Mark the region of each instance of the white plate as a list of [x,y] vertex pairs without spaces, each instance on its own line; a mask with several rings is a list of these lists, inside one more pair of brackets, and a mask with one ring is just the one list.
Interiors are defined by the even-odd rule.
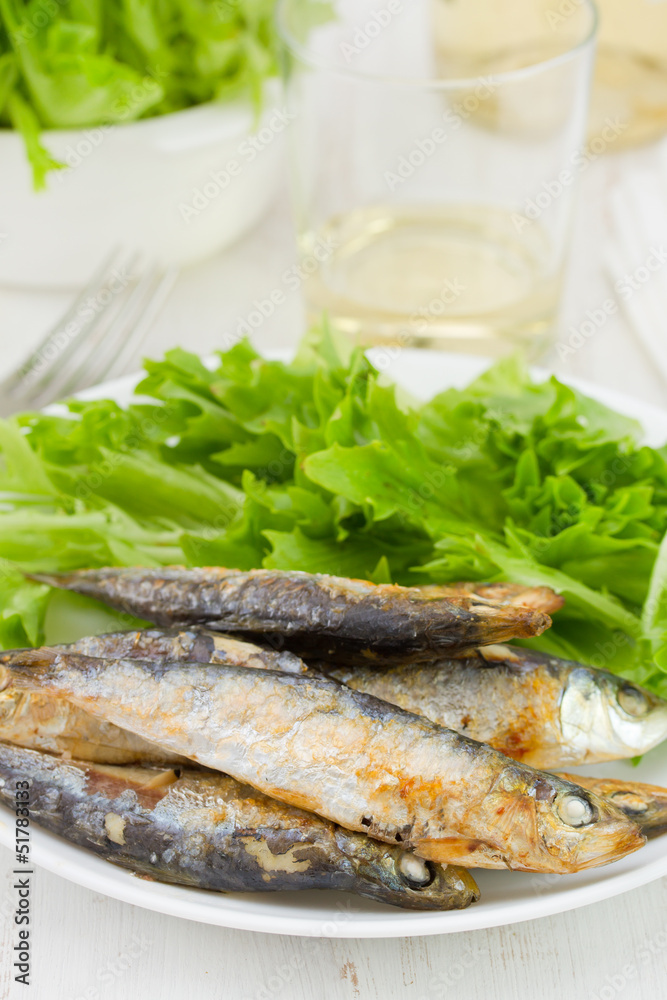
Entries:
[[[429,935],[478,929],[538,918],[593,903],[646,884],[667,873],[667,841],[658,837],[638,853],[607,867],[569,876],[533,875],[494,871],[476,872],[483,898],[467,910],[441,913],[417,913],[399,910],[346,894],[320,891],[267,894],[218,894],[144,881],[34,826],[31,831],[31,861],[75,883],[117,899],[166,914],[215,925],[262,932],[309,936],[369,938]],[[450,386],[462,386],[488,364],[482,359],[434,352],[402,350],[399,358],[382,349],[376,353],[384,370],[412,393],[424,397]],[[667,438],[667,413],[625,396],[583,382],[572,380],[583,392],[643,422],[649,443],[660,444]],[[585,769],[587,773],[605,774],[667,786],[667,743],[646,756],[637,769],[624,761]],[[124,379],[87,391],[88,398],[110,397],[126,402],[136,379]],[[12,847],[13,829],[11,813],[0,810],[0,843]]]

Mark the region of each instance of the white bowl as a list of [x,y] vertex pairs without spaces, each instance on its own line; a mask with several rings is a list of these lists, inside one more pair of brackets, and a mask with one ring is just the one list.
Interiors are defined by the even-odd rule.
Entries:
[[20,134],[0,128],[0,161],[3,170],[0,191],[0,284],[49,287],[81,285],[116,246],[140,251],[163,266],[183,265],[211,255],[235,241],[261,217],[275,193],[280,168],[282,132],[290,122],[282,107],[278,82],[271,80],[259,119],[249,100],[215,102],[152,119],[79,130],[49,130],[42,133],[42,141],[56,159],[68,163],[67,169],[49,173],[46,190],[36,192]]

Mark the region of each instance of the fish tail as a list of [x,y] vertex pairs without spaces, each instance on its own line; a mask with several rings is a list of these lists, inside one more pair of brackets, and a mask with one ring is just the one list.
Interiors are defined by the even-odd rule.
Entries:
[[24,573],[26,579],[58,589],[71,591],[107,603],[112,603],[113,599],[120,600],[120,595],[115,592],[119,574],[105,574],[93,571],[77,571],[70,573]]
[[83,570],[70,573],[41,573],[25,574],[28,579],[62,590],[70,591],[103,603],[112,608],[135,617],[139,617],[141,609],[137,606],[131,582],[125,580],[121,571],[109,571]]
[[15,656],[20,653],[21,654],[31,651],[31,647],[21,647],[0,652],[0,665],[6,664],[10,664]]
[[34,582],[44,583],[53,586],[57,586],[58,577],[51,574],[41,573],[36,573],[24,572],[25,578]]
[[48,585],[55,588],[64,589],[78,589],[81,585],[81,578],[75,574],[41,573],[32,573],[24,572],[25,578],[31,581]]

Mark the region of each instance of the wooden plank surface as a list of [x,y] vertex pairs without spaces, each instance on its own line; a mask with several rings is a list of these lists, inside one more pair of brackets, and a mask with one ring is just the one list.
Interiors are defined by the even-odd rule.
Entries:
[[[15,1000],[27,997],[42,1000],[249,1000],[474,1000],[617,1000],[663,1000],[667,978],[667,878],[610,901],[534,922],[474,932],[426,938],[364,941],[308,939],[249,933],[206,926],[156,914],[100,896],[40,870],[34,878],[34,977],[30,989],[10,982],[8,955],[16,937],[2,907],[0,996]],[[2,848],[0,865],[11,864],[11,854]],[[3,882],[3,900],[14,897]]]

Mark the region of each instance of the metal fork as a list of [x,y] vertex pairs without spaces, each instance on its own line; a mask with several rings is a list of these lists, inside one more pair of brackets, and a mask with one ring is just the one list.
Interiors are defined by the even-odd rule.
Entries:
[[168,295],[178,272],[173,268],[163,272],[154,265],[140,271],[138,254],[129,257],[114,251],[57,323],[23,364],[0,384],[0,417],[25,409],[37,409],[107,379],[119,376],[133,360]]

